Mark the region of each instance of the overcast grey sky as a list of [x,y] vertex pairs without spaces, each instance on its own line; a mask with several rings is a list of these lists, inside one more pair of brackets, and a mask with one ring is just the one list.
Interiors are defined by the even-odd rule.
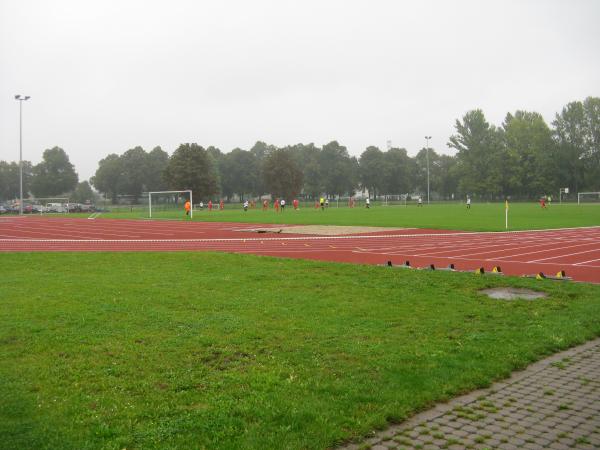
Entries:
[[148,150],[158,145],[170,153],[183,141],[216,146],[226,153],[237,146],[248,150],[257,139],[281,146],[301,142],[321,145],[335,138],[357,156],[370,144],[385,148],[387,139],[414,154],[424,145],[424,135],[432,135],[431,147],[449,153],[446,144],[455,120],[471,109],[482,108],[490,122],[499,125],[507,112],[523,109],[541,112],[548,123],[567,102],[600,95],[600,0],[530,1],[365,1],[335,0],[172,1],[0,0],[0,160],[18,160],[18,93],[33,96],[24,106],[24,158],[39,163],[44,149],[59,145],[68,153],[83,181],[95,173],[98,160],[110,153],[121,153],[139,144]]

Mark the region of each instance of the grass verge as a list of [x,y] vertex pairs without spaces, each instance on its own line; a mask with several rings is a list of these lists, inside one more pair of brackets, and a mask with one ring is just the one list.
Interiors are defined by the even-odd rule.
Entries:
[[[240,255],[205,253],[1,254],[0,328],[0,449],[198,448],[324,448],[360,436],[459,393],[481,387],[549,353],[577,344],[600,334],[600,286],[436,272],[428,272]],[[477,293],[479,289],[499,285],[542,288],[550,298],[531,302],[506,302],[491,300]]]
[[[479,231],[505,231],[505,211],[503,203],[474,204],[468,211],[463,204],[451,203],[442,203],[422,207],[410,206],[375,206],[369,209],[330,206],[325,212],[314,208],[289,209],[282,213],[275,213],[272,209],[266,212],[259,209],[245,212],[240,207],[229,205],[222,211],[195,211],[194,220],[207,221],[290,224],[383,226],[381,227],[406,227]],[[513,203],[509,209],[509,230],[544,229],[571,227],[600,226],[600,205],[585,204],[580,206],[573,204],[553,205],[544,210],[536,203]],[[99,217],[114,218],[148,218],[147,208],[141,208],[120,212],[104,213]],[[153,212],[154,218],[187,220],[183,210],[160,211]]]

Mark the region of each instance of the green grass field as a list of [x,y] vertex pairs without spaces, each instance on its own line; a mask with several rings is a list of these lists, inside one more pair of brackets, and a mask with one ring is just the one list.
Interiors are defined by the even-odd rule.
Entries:
[[[575,283],[558,283],[454,273],[407,271],[384,268],[228,254],[194,253],[0,254],[0,448],[5,449],[266,449],[320,449],[360,436],[459,393],[481,387],[545,355],[600,335],[600,286]],[[477,293],[479,289],[496,285],[533,286],[549,292],[549,298],[532,302],[491,300]],[[353,211],[326,212],[345,221]],[[366,219],[380,213],[374,210],[355,212]],[[557,208],[543,213],[549,221]],[[225,211],[223,218],[239,214]],[[406,215],[422,213],[414,208]],[[324,217],[307,212],[305,217]]]
[[[464,204],[452,203],[440,203],[422,207],[410,206],[375,206],[368,210],[364,207],[351,209],[346,207],[336,208],[333,203],[325,212],[314,208],[301,208],[298,212],[290,208],[283,213],[275,213],[272,209],[264,213],[261,209],[244,212],[239,205],[226,205],[225,211],[195,211],[194,220],[203,221],[247,222],[256,223],[354,225],[392,227],[408,227],[478,231],[501,231],[505,229],[505,211],[503,203],[493,203],[475,204],[468,211]],[[594,226],[600,225],[600,205],[595,204],[578,205],[574,204],[552,205],[543,211],[537,203],[512,203],[509,209],[509,229],[515,230]],[[116,218],[146,218],[148,214],[147,208],[138,208],[132,212],[125,210],[118,212],[104,213],[99,217]],[[182,210],[154,211],[153,217],[165,219],[186,219]]]

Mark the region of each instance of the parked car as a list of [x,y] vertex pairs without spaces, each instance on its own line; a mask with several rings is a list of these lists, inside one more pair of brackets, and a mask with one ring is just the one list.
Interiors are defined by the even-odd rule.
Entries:
[[48,212],[60,213],[64,213],[67,212],[67,207],[62,203],[49,203],[47,204]]
[[67,203],[66,206],[69,213],[80,212],[81,212],[81,205],[77,203]]
[[1,205],[0,206],[0,214],[5,214],[9,212],[6,207],[5,207]]
[[96,210],[95,206],[90,204],[81,204],[80,207],[81,212],[95,212]]

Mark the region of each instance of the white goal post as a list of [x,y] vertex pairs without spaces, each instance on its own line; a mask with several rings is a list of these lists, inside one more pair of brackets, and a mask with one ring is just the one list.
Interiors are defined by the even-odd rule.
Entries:
[[600,192],[579,192],[578,195],[578,205],[582,203],[582,198],[589,197],[591,197],[591,200],[595,202],[599,202],[600,204]]
[[174,194],[189,193],[190,209],[190,218],[193,218],[193,205],[192,190],[182,190],[180,191],[158,191],[148,192],[149,210],[149,218],[152,218],[152,195],[155,194]]

